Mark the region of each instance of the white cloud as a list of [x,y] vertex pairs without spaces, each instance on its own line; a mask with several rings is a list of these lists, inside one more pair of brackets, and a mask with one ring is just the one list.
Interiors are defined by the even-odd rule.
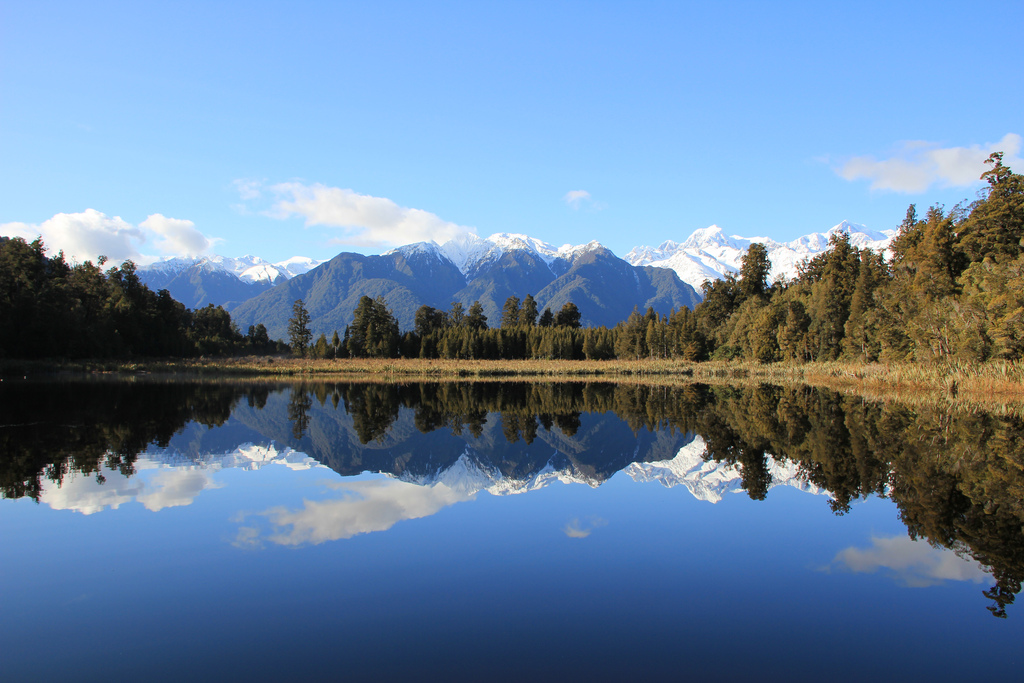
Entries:
[[88,209],[80,213],[60,213],[38,225],[15,223],[0,225],[0,234],[23,237],[29,241],[40,235],[50,255],[54,255],[61,249],[69,260],[84,261],[88,259],[94,260],[100,255],[106,255],[112,262],[119,262],[126,259],[139,260],[141,256],[137,246],[145,240],[144,231],[116,216],[110,217],[94,209]]
[[[350,189],[343,189],[316,183],[287,182],[270,186],[266,190],[275,197],[267,215],[277,218],[303,217],[307,226],[323,226],[343,229],[345,234],[331,240],[332,243],[359,246],[398,246],[416,242],[433,240],[442,243],[454,237],[473,232],[470,228],[447,221],[425,210],[403,207],[386,198],[360,194]],[[262,195],[262,186],[258,181],[235,181],[242,199],[254,199]]]
[[872,190],[884,190],[907,193],[923,193],[935,184],[941,187],[967,187],[981,183],[980,176],[987,168],[984,162],[992,152],[1004,152],[1003,164],[1019,169],[1024,163],[1020,156],[1022,140],[1021,135],[1009,133],[996,143],[966,147],[954,147],[942,148],[938,144],[924,141],[913,141],[901,143],[891,157],[879,160],[869,156],[853,157],[834,169],[840,176],[849,181],[868,179]]
[[189,220],[169,218],[159,214],[151,214],[139,227],[154,233],[158,236],[154,245],[161,253],[169,255],[194,257],[209,251],[215,242],[208,238],[195,228],[195,224]]
[[607,525],[607,521],[600,518],[591,518],[588,523],[582,523],[578,518],[574,518],[563,527],[563,531],[569,538],[587,538],[596,528]]
[[585,190],[573,190],[566,193],[561,199],[574,210],[578,210],[583,207],[592,212],[601,211],[608,207],[604,202],[597,201],[592,197],[591,193]]
[[156,260],[157,256],[142,253],[141,249],[151,241],[156,249],[166,255],[193,256],[207,251],[216,241],[201,234],[191,221],[166,217],[160,214],[151,215],[137,227],[117,216],[112,217],[91,208],[79,213],[59,213],[40,224],[10,223],[0,225],[0,235],[23,237],[29,241],[41,236],[49,256],[63,250],[69,261],[83,262],[87,260],[95,261],[100,255],[105,255],[114,265],[130,259],[139,264],[145,264]]
[[233,183],[241,199],[246,201],[258,199],[261,196],[264,183],[262,181],[250,179],[236,179]]
[[906,585],[917,587],[931,585],[950,580],[980,583],[988,577],[978,562],[960,557],[951,550],[935,548],[923,541],[915,541],[906,536],[890,537],[872,537],[872,547],[865,549],[850,547],[839,552],[831,563],[857,573],[872,573],[885,568]]
[[[457,492],[441,483],[427,487],[394,480],[373,480],[336,484],[330,487],[342,491],[344,497],[336,500],[318,501],[306,500],[302,509],[273,508],[259,515],[268,518],[273,528],[266,538],[273,543],[290,546],[319,543],[349,538],[358,534],[387,530],[399,521],[427,517],[452,504],[470,499],[472,495]],[[236,544],[242,546],[259,545],[258,534],[253,526],[240,527]]]
[[591,194],[585,190],[573,190],[566,193],[563,197],[563,201],[565,202],[574,209],[578,209],[581,203],[591,201]]

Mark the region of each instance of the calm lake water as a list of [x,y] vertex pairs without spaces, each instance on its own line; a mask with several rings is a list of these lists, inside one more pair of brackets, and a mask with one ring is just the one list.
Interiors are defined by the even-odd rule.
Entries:
[[808,388],[496,383],[452,384],[281,384],[150,381],[40,383],[0,382],[0,581],[0,658],[4,680],[739,680],[926,680],[1017,679],[1023,662],[1024,606],[1013,602],[1024,577],[1024,423],[1016,417],[884,404]]

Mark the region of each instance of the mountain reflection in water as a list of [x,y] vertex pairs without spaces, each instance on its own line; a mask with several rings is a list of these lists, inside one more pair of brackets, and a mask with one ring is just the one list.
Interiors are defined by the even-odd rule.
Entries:
[[[57,508],[92,513],[134,500],[153,511],[188,505],[202,492],[219,486],[217,470],[282,465],[294,468],[328,467],[346,478],[373,471],[391,478],[324,483],[326,498],[239,515],[235,544],[243,546],[316,544],[392,528],[398,521],[426,517],[485,492],[500,495],[536,490],[552,482],[579,482],[595,487],[621,472],[632,479],[685,487],[699,499],[715,502],[734,490],[763,501],[777,485],[820,494],[836,515],[847,514],[857,500],[879,495],[893,499],[909,536],[871,538],[871,547],[847,548],[835,557],[828,571],[889,571],[911,586],[951,579],[995,584],[984,593],[993,615],[1004,618],[1024,579],[1024,423],[1019,417],[876,402],[811,388],[680,386],[676,387],[591,383],[437,383],[433,384],[131,382],[5,383],[0,390],[4,412],[0,434],[0,484],[5,498],[28,497]],[[604,523],[599,519],[575,519],[565,525],[566,536],[583,539]]]

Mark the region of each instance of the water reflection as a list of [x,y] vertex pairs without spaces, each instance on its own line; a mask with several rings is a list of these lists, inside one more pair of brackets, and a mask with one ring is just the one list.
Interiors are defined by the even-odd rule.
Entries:
[[[471,499],[473,494],[454,490],[442,483],[424,486],[393,480],[372,480],[346,483],[323,484],[340,496],[332,500],[315,501],[305,500],[302,508],[295,510],[277,507],[255,515],[240,516],[238,520],[242,525],[235,541],[237,545],[260,547],[264,541],[287,546],[314,544],[344,539],[360,534],[387,530],[400,521],[430,516],[447,506]],[[266,523],[264,529],[256,525],[260,520]]]
[[880,570],[887,570],[907,586],[920,587],[930,586],[948,580],[980,583],[989,578],[977,561],[965,559],[951,550],[936,548],[925,542],[913,540],[905,536],[890,537],[871,537],[871,547],[865,548],[850,547],[838,552],[831,566],[859,573],[873,573]]
[[[236,545],[311,545],[389,529],[402,520],[422,518],[486,492],[503,495],[535,490],[557,481],[597,487],[619,472],[635,480],[685,487],[697,497],[714,503],[737,491],[762,501],[779,485],[821,495],[837,515],[849,514],[857,500],[880,495],[894,500],[909,537],[872,539],[870,548],[846,548],[832,561],[832,569],[891,572],[911,586],[946,579],[978,581],[985,566],[996,582],[986,593],[994,615],[1004,617],[1024,579],[1024,453],[1024,423],[1019,417],[877,402],[809,388],[614,385],[597,383],[366,384],[362,383],[252,384],[95,382],[55,384],[3,383],[0,480],[4,498],[28,497],[55,507],[89,514],[135,500],[151,511],[187,505],[218,484],[217,469],[281,464],[301,468],[324,465],[344,476],[379,471],[392,479],[327,484],[329,497],[291,508],[275,507],[239,519]],[[562,531],[570,538],[586,538],[604,521],[582,518],[568,521]]]

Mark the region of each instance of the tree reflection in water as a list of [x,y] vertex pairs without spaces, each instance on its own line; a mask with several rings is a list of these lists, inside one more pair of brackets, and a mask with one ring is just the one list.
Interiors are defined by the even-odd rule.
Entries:
[[[211,427],[224,424],[240,406],[260,416],[259,430],[270,438],[286,440],[344,475],[372,469],[394,473],[438,467],[437,454],[408,445],[414,434],[428,435],[439,430],[466,440],[488,440],[502,474],[523,477],[548,465],[549,449],[542,459],[529,446],[542,436],[558,444],[558,451],[596,482],[605,480],[633,461],[631,443],[647,434],[700,435],[706,444],[705,459],[734,465],[741,473],[742,485],[752,499],[764,500],[772,483],[768,457],[796,464],[803,481],[831,492],[830,506],[837,515],[847,514],[855,501],[875,494],[893,499],[910,536],[973,558],[990,569],[996,585],[985,591],[993,615],[1004,618],[1024,579],[1024,423],[1019,415],[953,411],[946,406],[913,407],[804,387],[736,387],[627,385],[603,383],[302,383],[104,382],[4,383],[0,389],[4,414],[0,432],[0,487],[5,498],[40,498],[43,479],[59,483],[72,472],[102,478],[103,466],[131,476],[137,456],[153,444],[163,446],[190,421]],[[402,411],[412,411],[412,433],[395,433]],[[343,448],[349,433],[363,447]],[[614,414],[615,429],[603,422]],[[286,392],[286,401],[272,398]]]

